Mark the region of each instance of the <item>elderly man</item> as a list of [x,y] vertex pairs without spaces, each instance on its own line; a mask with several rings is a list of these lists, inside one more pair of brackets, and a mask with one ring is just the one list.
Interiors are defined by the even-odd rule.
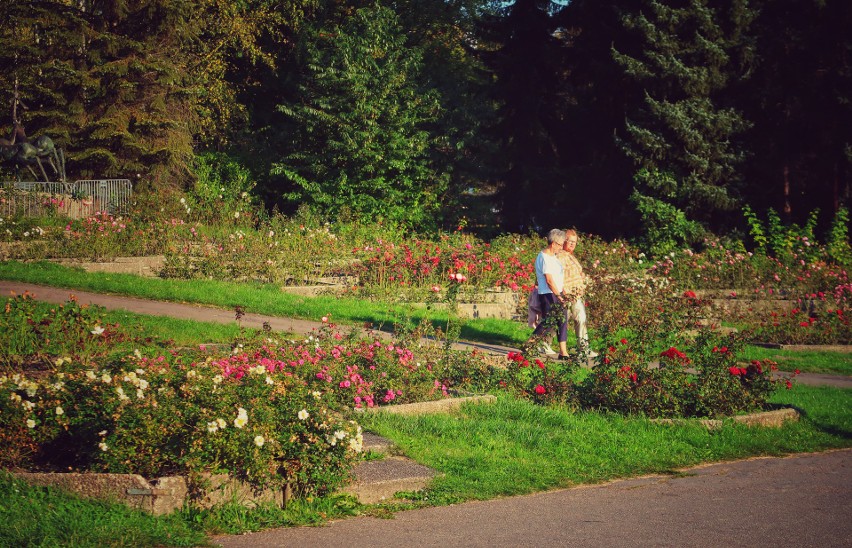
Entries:
[[591,358],[595,358],[598,354],[590,350],[586,322],[586,311],[584,301],[584,297],[587,281],[582,267],[574,253],[578,240],[578,235],[575,229],[566,229],[563,247],[555,254],[563,267],[564,282],[563,287],[563,297],[565,301],[566,320],[573,322],[579,351]]
[[[547,236],[547,246],[540,252],[535,261],[535,268],[541,313],[543,320],[535,329],[531,339],[543,340],[551,331],[552,321],[548,321],[548,317],[553,317],[556,322],[560,350],[559,359],[568,359],[567,350],[567,326],[563,309],[563,299],[564,269],[556,255],[558,251],[562,249],[565,239],[565,232],[559,229],[552,229]],[[546,353],[550,349],[545,339],[542,346]]]

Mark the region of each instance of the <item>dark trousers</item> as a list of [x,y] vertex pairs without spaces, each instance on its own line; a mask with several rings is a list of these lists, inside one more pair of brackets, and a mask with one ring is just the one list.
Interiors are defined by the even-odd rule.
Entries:
[[546,293],[544,294],[539,294],[539,301],[542,314],[542,320],[533,332],[533,336],[542,337],[549,332],[555,322],[558,330],[558,341],[563,342],[567,341],[567,323],[563,307],[557,300],[553,293]]

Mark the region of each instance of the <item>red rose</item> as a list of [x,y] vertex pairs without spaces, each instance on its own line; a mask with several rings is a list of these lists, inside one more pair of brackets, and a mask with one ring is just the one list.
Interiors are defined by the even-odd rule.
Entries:
[[539,384],[535,388],[535,393],[539,395],[542,395],[546,393],[546,391],[545,387]]

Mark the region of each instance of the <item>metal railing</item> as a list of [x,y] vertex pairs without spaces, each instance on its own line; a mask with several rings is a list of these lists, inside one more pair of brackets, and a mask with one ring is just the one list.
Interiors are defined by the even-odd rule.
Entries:
[[25,217],[38,217],[52,214],[74,218],[88,217],[98,212],[106,212],[112,214],[125,214],[129,212],[133,184],[127,179],[102,179],[100,180],[79,180],[73,183],[51,182],[15,182],[5,183],[0,186],[0,214],[4,217],[20,216]]

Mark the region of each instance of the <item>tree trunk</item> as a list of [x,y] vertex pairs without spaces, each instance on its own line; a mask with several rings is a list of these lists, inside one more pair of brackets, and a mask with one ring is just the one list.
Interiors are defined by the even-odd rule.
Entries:
[[791,220],[792,211],[790,197],[789,164],[785,163],[783,167],[783,196],[784,200],[783,207],[783,213],[785,217],[785,220],[788,224]]

